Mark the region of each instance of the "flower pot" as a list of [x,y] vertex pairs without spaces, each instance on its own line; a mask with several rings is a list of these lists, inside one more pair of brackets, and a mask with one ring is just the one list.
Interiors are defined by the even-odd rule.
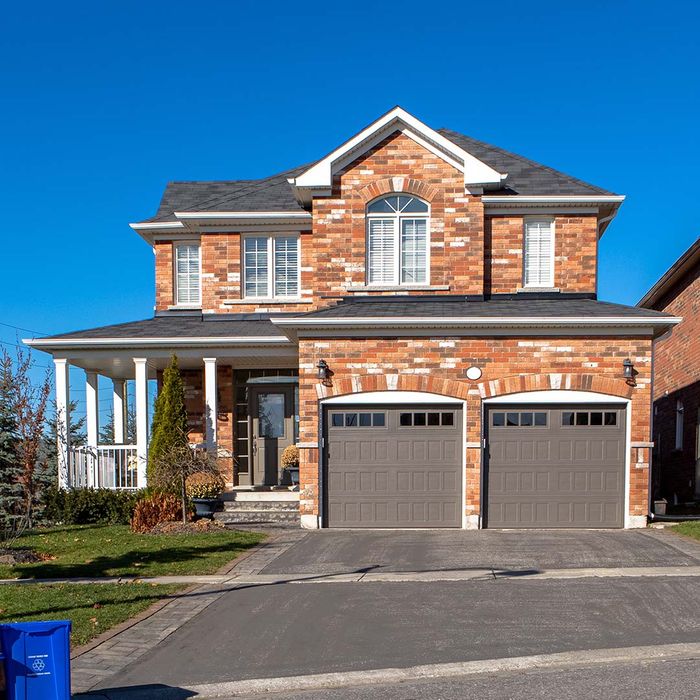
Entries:
[[298,465],[297,467],[287,468],[287,471],[292,484],[295,486],[299,484],[299,470]]
[[213,519],[217,507],[219,502],[218,498],[192,498],[192,503],[195,508],[195,518],[206,518]]
[[667,501],[666,499],[660,499],[654,501],[654,513],[657,515],[666,515]]

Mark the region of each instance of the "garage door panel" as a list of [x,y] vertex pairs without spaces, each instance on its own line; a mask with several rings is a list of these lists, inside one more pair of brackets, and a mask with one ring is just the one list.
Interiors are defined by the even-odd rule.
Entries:
[[[620,406],[515,406],[488,411],[487,522],[490,527],[618,527],[623,526],[625,423],[625,409]],[[546,425],[533,426],[533,411],[547,413]],[[518,418],[522,413],[526,413],[525,419]]]
[[[381,426],[360,428],[356,420],[348,427],[344,416],[333,421],[332,413],[357,410],[340,408],[329,411],[328,429],[327,498],[328,525],[332,527],[455,527],[461,526],[462,480],[462,427],[461,410],[454,406],[442,408],[400,407],[377,407],[362,408],[362,412],[382,412],[385,418]],[[411,425],[405,425],[399,416],[409,413]],[[441,412],[449,413],[449,419],[440,419]],[[413,425],[413,417],[422,412],[416,420],[422,424]],[[357,449],[350,448],[351,443],[357,445]],[[338,450],[339,443],[346,447]]]

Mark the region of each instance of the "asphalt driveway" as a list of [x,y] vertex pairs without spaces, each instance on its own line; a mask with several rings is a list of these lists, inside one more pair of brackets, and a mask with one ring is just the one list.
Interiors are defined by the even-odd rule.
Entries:
[[360,530],[322,530],[310,533],[263,569],[263,574],[313,574],[324,575],[370,571],[380,573],[415,571],[419,572],[468,570],[473,569],[528,570],[623,567],[700,566],[700,544],[658,530],[550,530],[512,531],[418,530],[414,531]]

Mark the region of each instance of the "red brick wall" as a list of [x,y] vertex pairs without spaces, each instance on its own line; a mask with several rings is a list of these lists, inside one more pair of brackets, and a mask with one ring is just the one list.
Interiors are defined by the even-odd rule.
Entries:
[[[583,292],[594,293],[596,289],[597,221],[595,215],[579,216],[555,216],[555,282],[554,286],[564,292]],[[486,216],[485,291],[493,293],[511,293],[523,287],[523,264],[524,218],[522,215]]]
[[[318,439],[318,400],[328,395],[399,388],[455,396],[467,401],[467,443],[478,443],[481,438],[481,402],[483,397],[540,389],[573,389],[595,391],[632,399],[632,442],[649,442],[651,341],[647,339],[591,338],[395,338],[391,339],[300,339],[300,443],[314,445]],[[630,486],[630,515],[644,516],[648,509],[648,448],[632,448]],[[301,450],[301,513],[318,514],[318,449],[308,445]],[[466,515],[478,515],[480,508],[480,447],[468,447],[465,451],[465,466],[467,478]],[[322,355],[334,373],[332,387],[324,387],[317,381],[315,366]],[[621,378],[622,360],[631,357],[638,372],[636,387],[630,387]],[[466,380],[466,368],[478,365],[484,372],[478,383]]]
[[[679,282],[653,308],[684,318],[682,322],[669,333],[655,341],[654,348],[654,439],[657,443],[654,452],[654,480],[655,496],[685,501],[694,499],[697,488],[695,475],[696,445],[700,404],[700,264]],[[675,448],[676,424],[676,407],[678,400],[683,404],[683,445],[681,451]]]
[[157,241],[154,243],[155,263],[155,301],[156,311],[165,310],[174,304],[174,291],[173,244],[171,241]]

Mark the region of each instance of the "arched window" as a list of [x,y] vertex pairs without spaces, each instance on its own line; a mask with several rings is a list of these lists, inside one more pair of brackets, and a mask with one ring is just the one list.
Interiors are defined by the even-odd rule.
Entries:
[[427,203],[411,195],[400,194],[386,196],[371,202],[367,207],[367,280],[369,285],[410,285],[427,284],[429,280],[428,264],[429,256],[429,207]]

